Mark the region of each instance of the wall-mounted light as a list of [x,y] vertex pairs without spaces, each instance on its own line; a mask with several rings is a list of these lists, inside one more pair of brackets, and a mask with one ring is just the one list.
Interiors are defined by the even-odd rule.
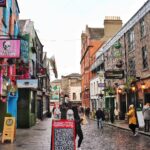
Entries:
[[141,84],[141,88],[143,91],[146,87],[144,82],[142,82]]
[[133,83],[131,86],[131,90],[134,92],[136,89],[135,85]]
[[122,93],[122,89],[120,88],[117,89],[117,90],[120,95]]

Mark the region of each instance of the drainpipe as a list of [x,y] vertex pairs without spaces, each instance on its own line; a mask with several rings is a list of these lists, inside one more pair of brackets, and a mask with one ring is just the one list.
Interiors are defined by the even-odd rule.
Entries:
[[[126,50],[127,52],[126,46],[126,42],[125,38],[126,34],[124,32],[123,36],[124,40],[124,44],[125,56],[125,81],[127,84],[127,77],[128,73],[127,64],[127,54]],[[128,110],[128,92],[126,92],[126,113]]]

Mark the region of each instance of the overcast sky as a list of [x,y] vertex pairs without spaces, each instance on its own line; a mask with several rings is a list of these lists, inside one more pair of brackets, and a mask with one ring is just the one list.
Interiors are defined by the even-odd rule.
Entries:
[[[35,28],[41,41],[44,46],[44,51],[48,52],[48,57],[55,56],[58,72],[59,79],[63,75],[67,75],[71,73],[80,73],[81,46],[80,38],[82,31],[85,31],[85,26],[87,25],[90,27],[103,27],[103,21],[106,16],[120,16],[124,25],[136,12],[147,0],[41,0],[43,1],[37,0],[18,0],[20,11],[20,19],[31,19],[34,23]],[[52,74],[51,79],[54,80],[54,76]]]

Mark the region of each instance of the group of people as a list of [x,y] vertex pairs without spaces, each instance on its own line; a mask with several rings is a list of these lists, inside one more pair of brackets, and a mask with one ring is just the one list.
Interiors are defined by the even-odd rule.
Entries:
[[[135,129],[139,127],[138,123],[137,116],[135,108],[133,104],[132,103],[129,107],[129,110],[127,114],[129,119],[129,127],[132,131],[134,136],[136,136],[138,133],[138,131],[135,131],[137,130]],[[144,130],[145,132],[149,132],[150,130],[150,103],[146,103],[143,107],[142,111],[145,125]]]
[[[78,150],[81,150],[81,144],[83,140],[83,134],[81,124],[85,123],[84,122],[84,120],[85,114],[88,118],[89,114],[89,109],[86,110],[88,111],[84,111],[84,110],[81,106],[80,108],[76,106],[72,107],[72,105],[70,104],[65,104],[60,107],[60,110],[59,108],[55,108],[53,111],[54,117],[56,119],[63,119],[74,120],[75,122],[75,129],[76,137],[78,134],[78,145],[77,143]],[[129,111],[127,113],[129,123],[129,127],[133,133],[133,136],[136,136],[138,133],[136,129],[137,127],[138,129],[138,121],[137,117],[136,110],[133,104],[132,103],[129,107]],[[146,103],[143,107],[143,109],[142,111],[144,119],[145,125],[144,131],[147,132],[149,132],[150,130],[150,103]],[[103,127],[103,122],[105,119],[105,115],[103,111],[99,108],[98,109],[95,114],[97,121],[97,127],[102,129]]]
[[76,132],[75,138],[78,134],[78,145],[77,143],[78,150],[81,150],[81,144],[83,140],[83,134],[82,130],[81,125],[84,120],[84,114],[81,108],[80,110],[79,107],[75,106],[72,107],[71,103],[67,103],[69,104],[65,104],[60,107],[60,109],[58,108],[54,108],[53,113],[54,120],[55,119],[61,119],[74,120],[75,122],[75,134]]

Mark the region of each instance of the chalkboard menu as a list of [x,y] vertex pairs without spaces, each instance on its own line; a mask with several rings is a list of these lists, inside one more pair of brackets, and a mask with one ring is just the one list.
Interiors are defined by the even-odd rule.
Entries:
[[52,148],[50,149],[55,150],[75,150],[75,124],[73,120],[53,120],[52,123]]

